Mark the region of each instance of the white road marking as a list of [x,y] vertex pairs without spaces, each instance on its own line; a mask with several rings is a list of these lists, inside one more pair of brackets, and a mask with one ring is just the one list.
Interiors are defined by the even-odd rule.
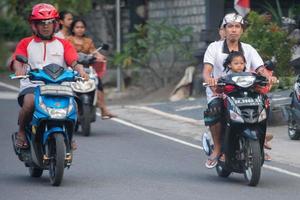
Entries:
[[190,123],[194,125],[204,124],[204,121],[202,120],[196,120],[194,119],[181,116],[167,113],[153,108],[142,106],[125,106],[125,107],[134,109],[138,109],[146,111],[163,116],[171,119],[178,120],[182,122],[185,122]]
[[174,110],[177,112],[180,111],[192,110],[197,109],[204,108],[204,106],[200,105],[196,106],[192,106],[182,107]]
[[11,85],[10,84],[6,84],[6,83],[0,81],[0,86],[13,90],[19,92],[19,88]]
[[[150,134],[164,138],[181,144],[194,148],[198,149],[203,150],[203,147],[185,141],[172,137],[163,134],[155,131],[150,130],[140,126],[133,124],[124,120],[117,118],[111,118],[111,120],[133,128],[137,129]],[[277,167],[272,166],[270,165],[264,164],[263,167],[270,170],[278,172],[284,174],[292,176],[298,178],[300,178],[300,174],[298,173],[293,172]],[[100,113],[97,113],[98,116],[101,116]]]
[[291,98],[289,97],[282,97],[278,98],[272,98],[272,101],[276,101],[285,100],[289,100]]
[[[202,150],[204,149],[200,146],[189,143],[179,139],[162,134],[155,131],[150,130],[137,125],[131,123],[126,121],[119,118],[112,118],[110,119],[121,124],[137,129],[150,134],[164,138],[178,143],[198,149]],[[101,116],[101,114],[99,113],[96,114],[99,116]]]

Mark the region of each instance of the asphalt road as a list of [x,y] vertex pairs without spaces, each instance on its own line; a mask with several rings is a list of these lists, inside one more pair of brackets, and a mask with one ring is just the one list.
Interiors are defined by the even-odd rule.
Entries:
[[[11,133],[16,130],[18,107],[16,101],[8,98],[4,99],[0,98],[0,153],[1,166],[0,171],[0,200],[13,200],[67,199],[77,200],[85,199],[118,200],[122,199],[135,200],[148,200],[217,199],[241,199],[245,200],[260,199],[299,199],[299,193],[300,178],[263,168],[261,180],[257,187],[250,187],[245,184],[243,174],[234,174],[226,179],[217,177],[215,170],[207,170],[202,163],[206,158],[201,150],[163,138],[151,135],[143,131],[126,126],[110,120],[102,121],[98,118],[97,122],[93,124],[91,137],[75,136],[79,147],[74,156],[74,162],[70,169],[66,170],[63,182],[60,187],[52,187],[49,183],[46,172],[41,178],[29,178],[27,170],[14,154],[10,137]],[[164,127],[164,121],[157,122],[159,126]],[[7,93],[0,92],[0,96]]]

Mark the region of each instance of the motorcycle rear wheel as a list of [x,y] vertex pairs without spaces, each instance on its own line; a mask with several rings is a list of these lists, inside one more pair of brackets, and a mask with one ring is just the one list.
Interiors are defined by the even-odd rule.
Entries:
[[245,142],[244,150],[245,154],[245,166],[244,175],[247,181],[249,186],[255,186],[259,183],[261,172],[261,170],[262,158],[260,145],[258,140],[254,140],[246,139]]
[[56,133],[54,134],[53,135],[53,140],[51,140],[49,145],[48,146],[50,154],[50,160],[49,173],[50,183],[54,186],[58,186],[61,184],[63,177],[65,165],[65,161],[66,149],[63,135],[60,133]]

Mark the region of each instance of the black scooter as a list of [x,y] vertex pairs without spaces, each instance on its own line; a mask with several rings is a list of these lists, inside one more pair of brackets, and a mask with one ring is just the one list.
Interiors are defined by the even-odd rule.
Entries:
[[[250,72],[243,72],[241,73],[233,73],[219,79],[218,86],[222,88],[224,95],[224,106],[225,110],[224,115],[225,120],[223,126],[223,151],[225,155],[225,162],[219,160],[216,168],[217,174],[221,177],[228,177],[232,172],[243,173],[249,186],[255,186],[259,183],[261,172],[261,168],[264,162],[264,148],[263,148],[266,131],[267,117],[269,106],[269,102],[267,96],[257,92],[256,87],[259,86],[265,86],[268,82],[266,78]],[[202,142],[204,149],[208,155],[212,152],[213,145],[210,142],[206,134],[205,134]]]
[[299,140],[300,138],[300,75],[298,75],[298,77],[294,85],[294,87],[292,93],[290,94],[291,100],[291,101],[290,105],[285,107],[286,112],[287,110],[288,122],[288,136],[289,136],[291,140]]

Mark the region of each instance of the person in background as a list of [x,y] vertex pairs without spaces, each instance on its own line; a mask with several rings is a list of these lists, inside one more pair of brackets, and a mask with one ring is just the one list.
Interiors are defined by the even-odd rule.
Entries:
[[71,24],[73,21],[73,14],[71,12],[65,11],[61,11],[59,14],[59,26],[60,30],[56,33],[55,32],[55,36],[59,38],[64,39],[69,36],[70,36],[70,28]]
[[94,67],[97,73],[98,77],[98,92],[97,90],[98,101],[97,103],[99,108],[100,108],[102,119],[108,119],[114,117],[116,117],[116,115],[111,113],[107,108],[104,97],[104,92],[102,83],[101,79],[103,76],[106,70],[106,58],[96,50],[94,43],[91,38],[90,38],[85,35],[86,29],[86,23],[83,19],[78,19],[73,21],[70,28],[71,34],[71,36],[67,37],[67,41],[68,40],[73,44],[77,51],[82,53],[89,54],[93,54],[96,58],[96,64],[92,66]]

